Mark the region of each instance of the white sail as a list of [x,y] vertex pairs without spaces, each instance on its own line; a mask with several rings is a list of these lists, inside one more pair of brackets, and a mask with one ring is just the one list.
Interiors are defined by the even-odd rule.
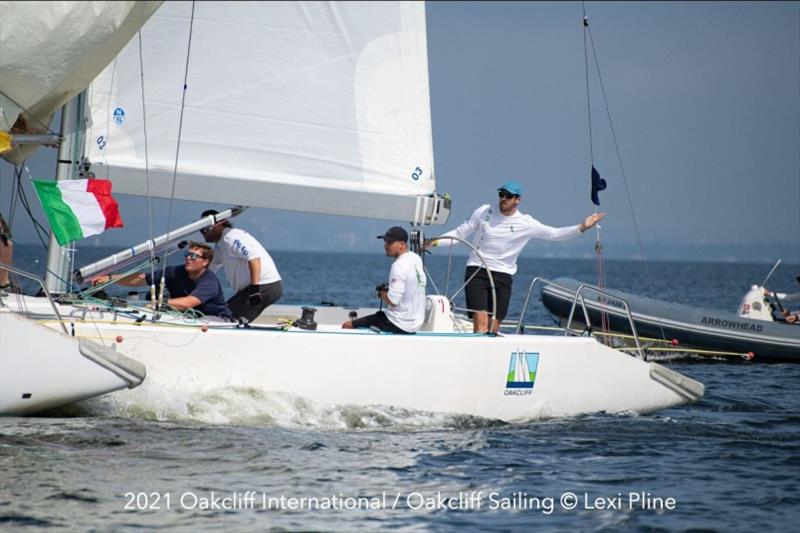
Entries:
[[[45,133],[55,111],[86,87],[111,61],[161,3],[149,1],[44,2],[2,1],[0,5],[0,130],[9,131],[16,125],[15,133]],[[34,150],[34,146],[25,146],[3,155],[14,163],[19,163]]]
[[[194,6],[189,2],[168,2],[142,28],[141,68],[138,42],[132,42],[93,83],[89,94],[91,118],[86,147],[96,175],[113,179],[115,192],[146,195],[145,139],[147,144],[150,195],[189,200],[413,221],[419,211],[418,200],[435,192],[428,80],[425,9],[422,2],[198,2]],[[188,72],[176,180],[173,184],[188,50]],[[144,105],[142,99],[142,70],[144,79]]]

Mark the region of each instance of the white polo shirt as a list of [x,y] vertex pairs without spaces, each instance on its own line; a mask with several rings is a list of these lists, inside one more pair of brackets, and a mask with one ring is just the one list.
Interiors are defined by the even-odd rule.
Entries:
[[424,321],[425,311],[425,297],[427,280],[421,259],[417,254],[407,250],[395,260],[390,269],[388,297],[390,301],[398,303],[387,308],[385,312],[388,319],[397,327],[408,332],[414,332],[420,329]]
[[259,285],[271,283],[282,280],[272,258],[262,245],[250,234],[240,228],[225,228],[220,240],[214,247],[214,259],[209,267],[215,273],[223,267],[226,277],[236,293],[250,284],[250,276],[249,261],[256,258],[260,258],[261,267],[260,272]]
[[[468,219],[452,231],[443,234],[443,236],[453,236],[465,240],[474,233],[472,244],[484,258],[489,270],[507,273],[513,275],[517,270],[517,259],[529,240],[533,238],[553,241],[568,240],[581,234],[578,225],[557,228],[545,225],[532,217],[517,211],[513,215],[507,216],[495,211],[488,203],[476,209]],[[484,266],[473,250],[467,261],[467,266]],[[442,241],[442,245],[449,245],[452,241]]]

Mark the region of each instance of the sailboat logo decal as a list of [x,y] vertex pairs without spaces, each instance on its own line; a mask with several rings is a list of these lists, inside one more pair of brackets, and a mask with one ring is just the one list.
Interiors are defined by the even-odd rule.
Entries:
[[528,352],[516,351],[511,354],[507,376],[506,389],[532,389],[534,385],[538,366],[539,352]]

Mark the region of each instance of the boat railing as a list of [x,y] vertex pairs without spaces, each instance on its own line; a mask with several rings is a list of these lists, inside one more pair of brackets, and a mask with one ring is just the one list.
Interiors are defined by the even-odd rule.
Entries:
[[[587,305],[583,295],[585,291],[592,292],[609,298],[622,303],[626,315],[630,326],[636,349],[641,359],[645,360],[646,357],[639,338],[628,302],[626,300],[597,287],[587,284],[581,284],[575,291],[567,321],[564,327],[565,331],[564,335],[576,335],[580,334],[572,329],[572,323],[579,300],[580,302],[586,328],[592,328]],[[546,278],[537,276],[532,281],[529,287],[520,317],[516,327],[516,334],[522,333],[525,314],[534,287],[538,282],[545,286],[552,286],[566,292],[572,292],[572,289],[566,287]]]
[[0,262],[0,268],[14,274],[31,280],[39,284],[43,293],[47,298],[50,303],[57,318],[65,334],[70,334],[63,319],[59,312],[54,299],[46,287],[44,280],[36,275],[9,265]]

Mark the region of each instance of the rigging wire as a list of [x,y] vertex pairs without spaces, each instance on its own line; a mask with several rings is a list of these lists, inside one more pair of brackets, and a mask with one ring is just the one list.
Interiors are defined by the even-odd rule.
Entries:
[[20,114],[23,112],[27,114],[25,118],[29,117],[33,119],[39,125],[52,135],[59,135],[49,128],[49,126],[40,121],[40,120],[27,109],[16,101],[10,96],[6,93],[0,90],[0,94],[1,94],[15,105],[23,111]]
[[48,231],[36,218],[33,213],[22,182],[22,170],[25,169],[30,179],[32,180],[28,166],[23,164],[24,165],[15,166],[15,172],[17,193],[20,203],[32,222],[37,235],[43,247],[47,250],[47,235]]
[[[24,160],[18,165],[14,165],[15,179],[17,189],[16,194],[12,187],[11,196],[9,204],[9,227],[13,227],[13,221],[17,203],[15,198],[19,198],[21,203],[31,219],[37,232],[37,236],[42,240],[39,234],[40,229],[46,233],[47,231],[35,218],[31,212],[29,204],[25,195],[21,180],[21,174],[22,168],[25,164]],[[30,117],[40,126],[51,135],[58,135],[40,120],[27,109],[4,91],[0,91],[0,94],[11,102],[21,110],[17,120],[24,112],[27,115],[23,119]],[[5,121],[9,123],[8,119],[3,108],[0,108],[0,113]],[[14,145],[14,150],[19,151],[19,146]],[[26,166],[25,168],[30,177],[30,172]],[[9,129],[13,129],[13,124],[11,124]]]
[[[143,130],[144,144],[145,171],[147,209],[148,231],[148,238],[152,243],[153,237],[152,210],[152,200],[150,192],[149,161],[147,120],[144,73],[143,58],[142,33],[141,29],[138,33],[138,40],[140,71],[140,80],[142,107]],[[152,283],[150,288],[151,292],[151,297],[155,302],[155,265],[156,253],[155,249],[151,248],[150,253],[150,271]]]
[[[627,200],[633,223],[636,236],[637,244],[651,291],[655,294],[655,285],[649,267],[648,261],[644,249],[628,182],[625,171],[609,105],[602,77],[595,45],[585,8],[585,2],[582,0],[582,6],[584,18],[584,45],[587,67],[587,99],[588,97],[588,54],[586,48],[586,39],[587,33],[591,48],[606,113],[618,163],[625,190]],[[662,339],[666,338],[662,325],[659,325],[661,331]],[[591,130],[590,132],[590,144],[591,142]]]
[[[183,120],[185,108],[185,102],[188,85],[188,76],[191,50],[193,27],[196,3],[193,0],[189,26],[189,33],[187,47],[184,77],[183,89],[180,112],[175,158],[172,180],[172,186],[168,211],[167,236],[171,230],[171,224],[177,177],[177,171],[179,159]],[[156,303],[156,310],[160,305],[160,301],[163,297],[165,280],[166,258],[166,250],[162,261],[161,284],[161,288],[159,296],[159,302]]]
[[[590,157],[591,168],[594,172],[593,130],[592,123],[591,98],[589,68],[589,58],[587,42],[587,33],[591,39],[588,19],[585,9],[585,5],[582,1],[583,17],[583,28],[584,58],[587,110],[588,130]],[[602,245],[600,235],[600,229],[599,225],[595,225],[595,254],[597,285],[601,288],[605,288],[606,284],[605,279],[604,260],[602,252]],[[601,327],[604,334],[608,333],[610,329],[608,316],[606,312],[601,311]],[[598,211],[598,206],[593,204],[595,215]],[[592,48],[594,53],[594,45]]]
[[[47,250],[48,231],[37,219],[34,214],[22,181],[22,173],[23,169],[27,172],[29,179],[33,180],[29,168],[24,163],[14,167],[14,183],[12,192],[11,205],[11,215],[8,221],[9,227],[12,227],[17,205],[21,205],[31,221],[37,237],[43,248]],[[67,281],[45,266],[45,271],[62,281]],[[18,253],[25,253],[20,249],[15,249],[15,255]]]

